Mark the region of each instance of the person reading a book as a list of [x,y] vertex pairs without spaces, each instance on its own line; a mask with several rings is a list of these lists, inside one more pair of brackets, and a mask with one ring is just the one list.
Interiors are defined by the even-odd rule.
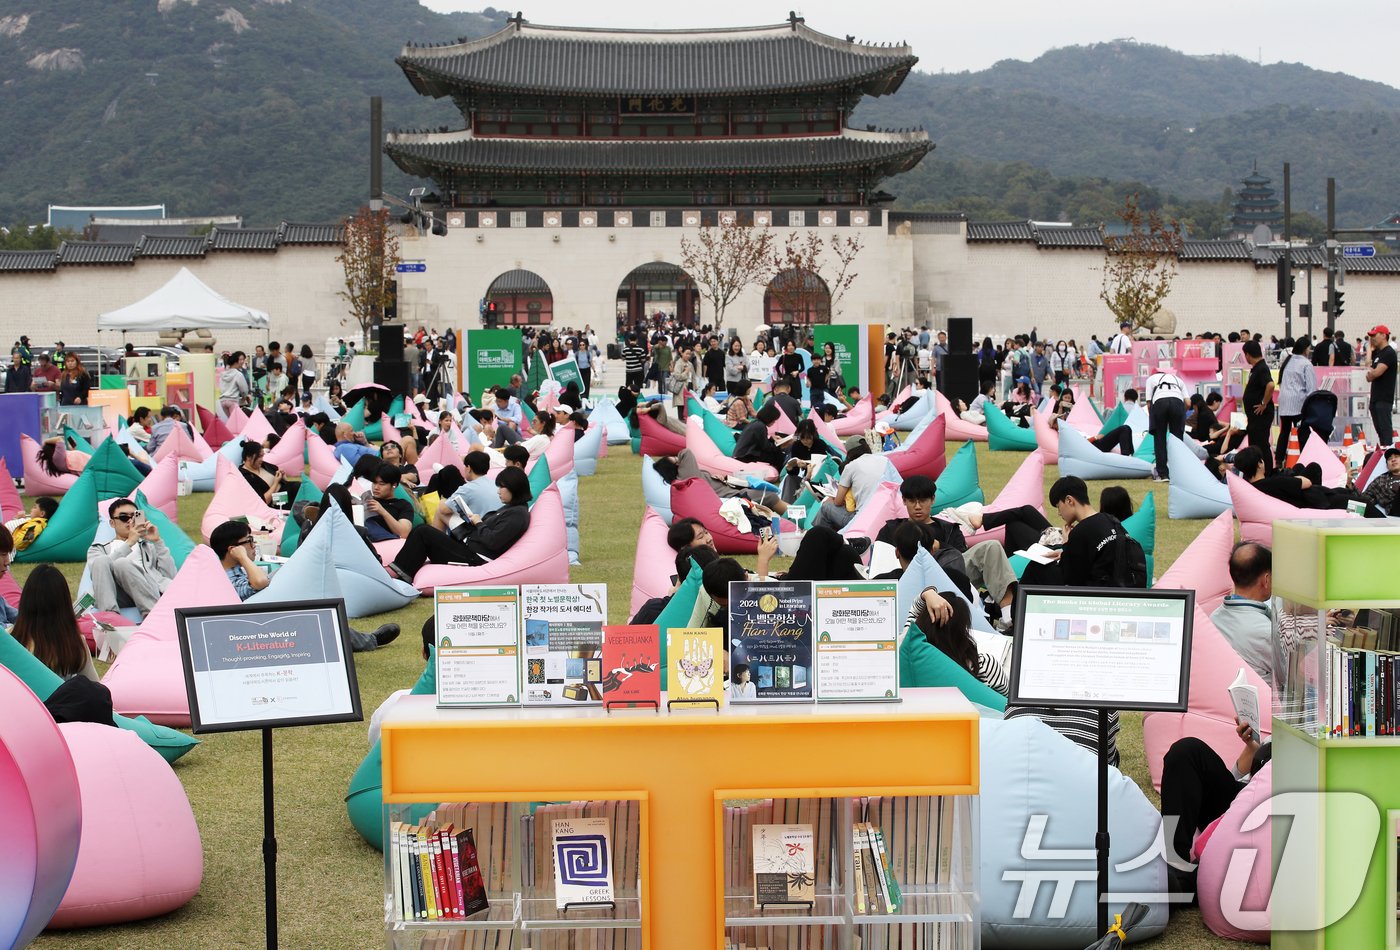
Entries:
[[1165,826],[1169,816],[1177,819],[1172,841],[1172,853],[1168,855],[1168,886],[1171,893],[1194,894],[1196,881],[1195,865],[1206,842],[1200,838],[1228,809],[1244,786],[1271,760],[1272,742],[1260,743],[1248,722],[1238,721],[1236,730],[1242,745],[1236,760],[1229,765],[1201,739],[1189,735],[1173,743],[1164,756],[1161,783],[1161,812]]
[[1219,392],[1213,392],[1204,397],[1197,393],[1191,396],[1190,435],[1205,448],[1208,455],[1212,457],[1220,456],[1237,450],[1244,439],[1245,434],[1226,421],[1222,423],[1217,416],[1224,402]]
[[397,466],[381,462],[374,474],[370,496],[365,499],[366,515],[364,526],[371,541],[381,541],[407,537],[413,526],[413,504],[395,495],[403,475]]
[[62,573],[51,564],[39,564],[30,574],[23,588],[13,620],[12,636],[48,668],[64,679],[81,676],[95,683],[99,679],[88,648],[78,628],[68,584]]
[[780,515],[786,512],[787,504],[778,493],[766,488],[748,488],[746,476],[734,476],[736,480],[743,482],[743,486],[732,484],[729,480],[715,477],[700,466],[691,450],[685,449],[673,458],[662,458],[654,461],[653,469],[668,485],[691,478],[703,478],[720,499],[745,498],[753,504],[763,506]]
[[1229,559],[1229,570],[1233,590],[1211,615],[1212,622],[1241,658],[1267,683],[1271,685],[1273,653],[1272,576],[1272,554],[1269,548],[1257,542],[1245,541],[1234,546]]
[[737,438],[733,456],[739,462],[754,462],[766,464],[776,469],[781,469],[786,459],[785,453],[775,442],[769,433],[769,428],[779,420],[781,411],[774,400],[769,400],[758,410],[754,419],[747,424]]
[[119,497],[108,505],[109,522],[115,534],[111,540],[92,543],[87,552],[86,558],[96,610],[114,612],[126,607],[135,607],[144,619],[176,576],[177,569],[170,551],[159,532],[131,500]]
[[282,509],[289,507],[285,500],[280,504],[274,504],[274,496],[280,493],[286,493],[290,497],[294,496],[295,488],[289,489],[280,469],[264,461],[266,450],[262,444],[255,442],[244,442],[241,451],[242,464],[239,469],[240,474],[262,501],[269,506]]
[[823,525],[838,530],[850,522],[859,508],[867,502],[885,479],[889,466],[888,459],[874,454],[863,436],[852,436],[845,441],[846,457],[834,495],[831,499],[822,502],[812,526]]
[[[446,501],[438,506],[432,522],[439,531],[447,531],[454,517],[465,518],[472,514],[483,516],[503,506],[496,484],[488,475],[490,471],[490,457],[483,451],[477,450],[467,454],[464,460],[466,468],[465,479],[461,486],[449,494]],[[447,471],[457,472],[455,466],[444,469],[433,478],[441,479]],[[437,491],[441,494],[442,488],[439,484]]]
[[501,556],[524,535],[530,524],[529,502],[532,496],[528,478],[522,469],[509,467],[498,473],[496,483],[502,507],[485,515],[474,513],[449,533],[429,525],[419,525],[410,531],[400,552],[387,567],[390,574],[411,583],[418,570],[426,563],[460,563],[472,566],[481,566]]

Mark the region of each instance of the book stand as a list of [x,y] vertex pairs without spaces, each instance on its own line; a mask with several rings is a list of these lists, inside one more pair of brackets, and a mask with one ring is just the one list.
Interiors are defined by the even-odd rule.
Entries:
[[699,698],[695,699],[675,700],[668,700],[666,705],[669,713],[675,705],[679,705],[683,708],[712,704],[714,707],[714,711],[718,714],[721,708],[719,700],[711,698]]

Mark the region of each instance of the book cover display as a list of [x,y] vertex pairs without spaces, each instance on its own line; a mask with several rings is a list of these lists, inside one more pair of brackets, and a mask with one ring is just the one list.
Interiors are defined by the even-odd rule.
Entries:
[[811,701],[814,697],[812,670],[813,622],[813,586],[811,582],[775,582],[731,582],[730,587],[730,675],[733,682],[743,684],[745,675],[751,678],[754,688],[751,697],[737,690],[730,694],[731,702]]
[[644,704],[658,706],[660,701],[660,630],[656,625],[634,625],[630,626],[603,626],[602,662],[587,661],[588,682],[596,684],[605,704]]
[[893,700],[898,698],[897,585],[892,582],[871,581],[816,585],[817,677],[817,697],[819,701],[852,701]]
[[609,819],[603,817],[554,819],[552,823],[552,853],[554,868],[556,908],[564,908],[572,904],[595,904],[611,902],[614,897]]
[[600,666],[604,624],[607,618],[607,591],[605,583],[577,585],[522,585],[520,589],[521,616],[525,639],[524,664],[524,704],[529,705],[564,705],[601,702],[601,691],[596,682],[589,682],[589,661],[593,661],[596,669]]
[[435,592],[436,670],[438,706],[473,706],[516,705],[520,702],[519,596],[516,588],[439,588]]
[[671,703],[690,702],[720,703],[723,692],[722,668],[723,664],[723,631],[719,628],[670,628],[668,632],[668,699]]
[[807,824],[761,824],[753,826],[753,860],[754,906],[803,903],[815,902],[815,855],[813,825]]

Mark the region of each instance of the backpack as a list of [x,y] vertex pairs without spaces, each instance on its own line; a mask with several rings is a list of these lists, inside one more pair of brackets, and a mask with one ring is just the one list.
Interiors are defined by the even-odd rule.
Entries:
[[1119,535],[1114,569],[1113,582],[1110,586],[1123,588],[1144,589],[1148,587],[1147,565],[1145,552],[1140,543],[1129,535],[1120,521],[1114,519],[1115,529]]

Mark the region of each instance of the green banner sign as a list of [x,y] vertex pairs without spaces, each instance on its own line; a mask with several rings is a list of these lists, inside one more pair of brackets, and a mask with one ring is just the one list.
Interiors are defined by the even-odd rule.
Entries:
[[860,350],[862,327],[854,324],[838,324],[834,325],[820,325],[815,328],[814,335],[815,345],[818,351],[823,351],[825,343],[829,342],[833,344],[837,357],[837,368],[848,386],[861,386],[860,359]]
[[548,368],[551,376],[562,387],[566,388],[570,382],[574,383],[579,392],[582,392],[583,386],[581,373],[576,359],[571,356],[557,362],[549,364]]
[[522,339],[518,329],[472,329],[467,332],[466,353],[466,384],[468,391],[477,396],[489,387],[509,384],[511,375],[522,372]]

